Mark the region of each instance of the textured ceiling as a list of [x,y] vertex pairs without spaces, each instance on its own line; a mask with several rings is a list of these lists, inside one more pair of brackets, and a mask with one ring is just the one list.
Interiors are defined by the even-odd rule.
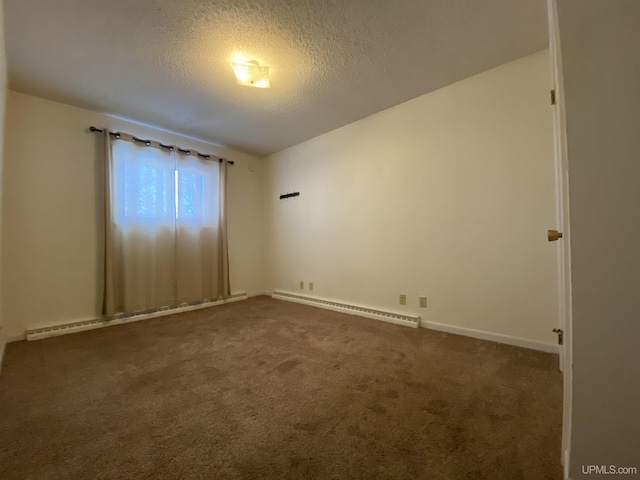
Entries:
[[[10,88],[15,90],[148,123],[258,155],[272,153],[456,81],[547,47],[546,0],[103,0],[5,0],[5,30]],[[271,67],[271,90],[237,86],[230,63],[233,54],[241,53]]]

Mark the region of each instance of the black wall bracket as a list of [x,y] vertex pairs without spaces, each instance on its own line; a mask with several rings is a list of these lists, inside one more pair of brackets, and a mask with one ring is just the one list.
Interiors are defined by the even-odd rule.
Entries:
[[292,192],[294,193],[289,193],[281,195],[280,196],[279,198],[281,199],[285,199],[287,198],[299,196],[301,194],[298,192]]

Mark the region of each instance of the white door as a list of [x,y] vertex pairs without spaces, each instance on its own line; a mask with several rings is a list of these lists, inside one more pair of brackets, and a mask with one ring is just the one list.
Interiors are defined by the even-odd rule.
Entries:
[[[557,226],[549,226],[550,230],[557,230],[563,234],[555,243],[558,253],[559,317],[559,333],[562,337],[562,344],[560,350],[560,368],[563,373],[563,416],[562,461],[564,468],[564,479],[568,478],[571,424],[572,374],[571,281],[570,258],[568,161],[567,162],[566,133],[561,54],[557,12],[557,0],[548,0],[548,7],[550,52],[552,71],[552,98],[555,97],[555,103],[552,107],[554,120],[554,140],[556,175],[557,207]],[[550,241],[554,238],[550,231]]]

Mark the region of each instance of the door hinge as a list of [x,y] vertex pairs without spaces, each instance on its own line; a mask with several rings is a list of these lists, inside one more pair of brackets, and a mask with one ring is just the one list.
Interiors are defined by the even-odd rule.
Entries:
[[554,328],[552,331],[558,335],[558,343],[559,345],[563,345],[563,330],[558,328]]
[[550,90],[550,95],[551,105],[555,105],[556,103],[556,94],[555,89],[551,89],[553,90]]

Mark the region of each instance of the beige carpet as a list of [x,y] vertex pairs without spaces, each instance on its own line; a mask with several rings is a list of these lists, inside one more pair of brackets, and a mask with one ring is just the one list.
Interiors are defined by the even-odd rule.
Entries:
[[0,381],[0,479],[13,479],[248,479],[492,479],[561,479],[560,455],[562,388],[555,355],[421,329],[417,330],[261,297],[234,304],[39,341],[9,344]]

